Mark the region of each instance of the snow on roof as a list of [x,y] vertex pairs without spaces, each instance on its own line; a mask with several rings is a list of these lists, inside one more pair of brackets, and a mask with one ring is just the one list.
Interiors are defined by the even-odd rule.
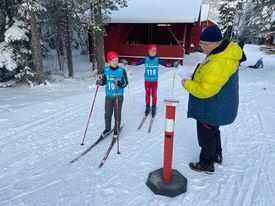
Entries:
[[201,7],[202,3],[202,0],[128,0],[128,7],[122,8],[118,10],[111,13],[111,19],[110,23],[192,23],[198,21]]
[[210,6],[209,4],[202,4],[201,11],[201,21],[207,21],[208,19],[209,12]]

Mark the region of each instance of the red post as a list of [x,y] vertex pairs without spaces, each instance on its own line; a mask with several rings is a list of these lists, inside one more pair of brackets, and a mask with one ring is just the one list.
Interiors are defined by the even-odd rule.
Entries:
[[165,132],[164,149],[164,153],[163,172],[163,180],[166,184],[167,183],[171,182],[172,178],[172,162],[173,148],[174,128],[175,117],[176,105],[178,102],[179,101],[171,100],[165,100],[166,108],[166,119]]

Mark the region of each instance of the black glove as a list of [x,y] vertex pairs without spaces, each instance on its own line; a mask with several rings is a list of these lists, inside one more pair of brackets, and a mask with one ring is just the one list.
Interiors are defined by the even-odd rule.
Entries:
[[100,78],[96,80],[96,85],[98,85],[102,86],[103,83],[101,78]]
[[120,81],[116,78],[114,78],[114,85],[117,86],[118,86],[119,82]]
[[178,68],[179,65],[179,61],[175,61],[173,64],[174,67],[177,68]]

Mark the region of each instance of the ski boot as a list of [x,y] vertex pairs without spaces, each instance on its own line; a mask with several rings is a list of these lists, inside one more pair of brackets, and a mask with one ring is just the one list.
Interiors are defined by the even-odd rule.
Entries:
[[145,115],[148,116],[151,111],[150,109],[150,105],[146,105]]
[[152,117],[155,117],[156,113],[156,106],[152,106]]

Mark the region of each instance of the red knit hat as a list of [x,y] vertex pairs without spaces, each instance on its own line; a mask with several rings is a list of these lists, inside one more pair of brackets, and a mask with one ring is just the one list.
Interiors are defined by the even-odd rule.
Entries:
[[148,50],[157,50],[157,46],[154,44],[152,44],[148,46]]
[[118,58],[118,54],[117,53],[113,51],[109,51],[106,56],[107,61],[109,62],[113,60],[114,58]]

